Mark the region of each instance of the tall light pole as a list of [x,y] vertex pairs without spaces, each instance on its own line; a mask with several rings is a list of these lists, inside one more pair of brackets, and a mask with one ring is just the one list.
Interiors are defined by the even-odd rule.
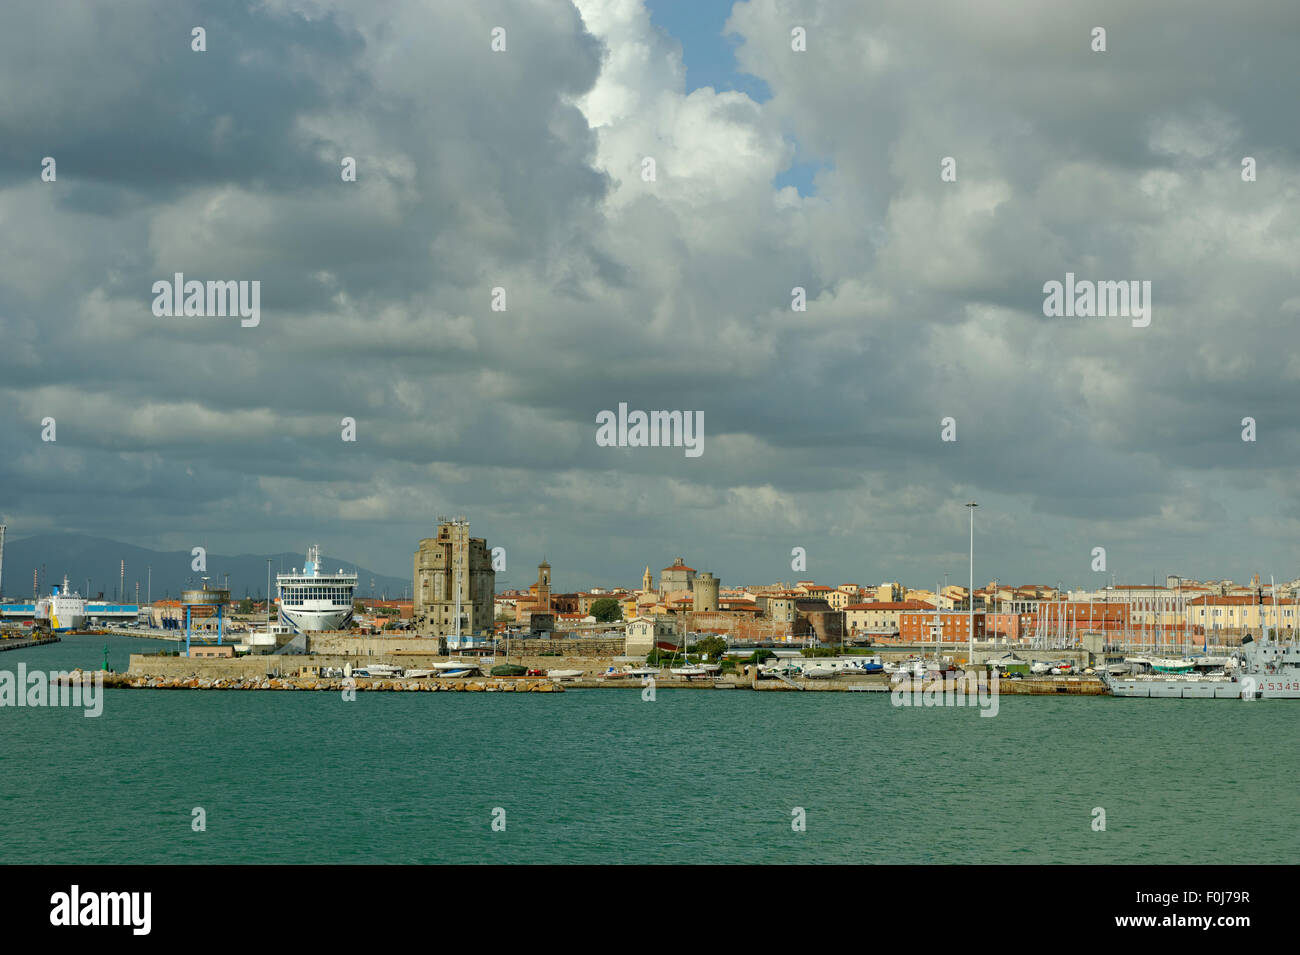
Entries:
[[968,625],[968,666],[974,667],[973,643],[974,631],[973,553],[973,525],[974,509],[979,505],[972,501],[965,505],[970,511],[970,561],[968,599],[969,620]]

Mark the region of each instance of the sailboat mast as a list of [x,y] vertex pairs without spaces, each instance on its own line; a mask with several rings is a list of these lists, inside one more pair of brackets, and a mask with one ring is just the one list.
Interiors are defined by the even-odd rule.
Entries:
[[940,610],[940,602],[939,598],[942,592],[938,588],[938,582],[936,582],[935,624],[936,630],[936,661],[940,658],[941,654],[942,624],[942,620]]

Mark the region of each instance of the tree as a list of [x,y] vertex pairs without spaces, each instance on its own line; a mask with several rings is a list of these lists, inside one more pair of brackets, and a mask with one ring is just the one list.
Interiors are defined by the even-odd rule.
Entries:
[[606,623],[622,620],[622,611],[621,604],[616,599],[607,597],[598,599],[591,604],[589,613],[599,622]]
[[689,652],[698,655],[703,655],[712,660],[716,660],[726,651],[728,646],[727,642],[723,637],[714,635],[707,637],[690,646]]
[[239,602],[238,611],[240,614],[247,615],[253,613],[253,601],[249,598],[245,597]]

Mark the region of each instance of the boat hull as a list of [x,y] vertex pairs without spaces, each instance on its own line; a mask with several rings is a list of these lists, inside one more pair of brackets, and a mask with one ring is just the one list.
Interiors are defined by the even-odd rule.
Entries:
[[1260,680],[1251,678],[1214,680],[1200,679],[1128,679],[1111,677],[1107,682],[1111,694],[1118,697],[1143,698],[1213,699],[1300,699],[1300,680]]

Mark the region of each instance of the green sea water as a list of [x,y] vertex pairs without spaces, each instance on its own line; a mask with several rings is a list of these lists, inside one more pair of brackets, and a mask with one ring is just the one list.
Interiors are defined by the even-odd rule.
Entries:
[[[0,860],[9,863],[1106,863],[1291,863],[1300,847],[1296,829],[1299,703],[1002,696],[997,717],[981,719],[978,708],[900,708],[883,695],[660,690],[652,703],[635,691],[594,690],[549,694],[358,693],[353,703],[332,692],[106,691],[102,716],[89,720],[77,709],[0,707]],[[105,638],[69,637],[63,643],[0,654],[0,670],[98,668]],[[124,670],[128,653],[158,650],[158,642],[109,637],[111,668]],[[206,832],[190,826],[196,806],[206,811]],[[1106,831],[1094,831],[1094,808],[1105,809]],[[493,830],[494,809],[504,809],[505,831]],[[803,832],[791,827],[797,807],[807,821]]]

